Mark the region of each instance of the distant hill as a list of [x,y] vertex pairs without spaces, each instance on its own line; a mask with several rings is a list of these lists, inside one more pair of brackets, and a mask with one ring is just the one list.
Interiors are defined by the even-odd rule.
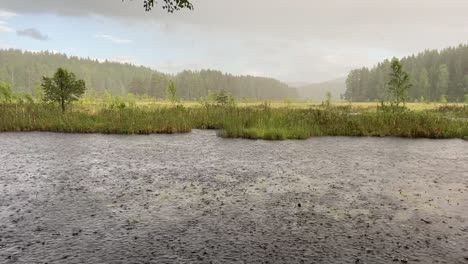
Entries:
[[341,95],[346,91],[346,87],[345,80],[346,82],[346,77],[336,79],[320,83],[316,83],[298,86],[296,86],[298,91],[299,98],[306,100],[310,100],[316,102],[320,102],[325,100],[326,93],[329,92],[332,94],[332,101],[341,101]]
[[184,71],[175,75],[167,74],[145,67],[106,61],[102,62],[96,60],[48,52],[30,52],[12,49],[6,50],[0,50],[0,81],[10,84],[15,92],[34,93],[35,87],[39,86],[43,76],[52,76],[57,68],[61,67],[73,72],[86,82],[88,90],[101,94],[106,90],[118,95],[130,93],[153,96],[159,98],[165,98],[167,88],[169,81],[175,81],[178,95],[183,100],[196,100],[202,97],[206,97],[211,91],[224,90],[238,99],[245,98],[261,100],[283,100],[287,98],[297,99],[297,90],[273,78],[246,76],[237,76],[214,70]]

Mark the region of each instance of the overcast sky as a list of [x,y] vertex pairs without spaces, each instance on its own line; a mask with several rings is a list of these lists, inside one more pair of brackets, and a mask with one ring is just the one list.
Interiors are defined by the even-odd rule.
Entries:
[[215,69],[236,74],[247,74],[273,77],[288,82],[317,82],[345,76],[352,67],[371,66],[386,58],[406,55],[426,49],[442,48],[468,42],[468,0],[462,0],[299,0],[193,0],[195,11],[183,11],[168,15],[158,8],[146,14],[142,7],[143,0],[70,0],[0,0],[0,48],[16,48],[35,51],[50,50],[80,56],[145,65],[160,71],[174,73],[186,69]]

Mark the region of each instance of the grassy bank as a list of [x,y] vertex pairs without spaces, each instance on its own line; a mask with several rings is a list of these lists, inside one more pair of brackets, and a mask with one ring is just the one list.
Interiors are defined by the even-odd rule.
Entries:
[[260,114],[247,122],[242,122],[240,118],[226,124],[221,132],[221,136],[232,137],[274,139],[303,139],[316,136],[375,136],[379,137],[390,136],[416,138],[468,138],[468,122],[446,118],[442,115],[425,112],[410,112],[398,113],[376,112],[351,113],[333,110],[322,110],[312,109],[310,110],[288,110],[272,111],[267,114]]
[[94,113],[81,109],[74,109],[63,114],[59,108],[46,105],[0,105],[0,131],[45,131],[58,132],[81,133],[102,133],[125,134],[175,133],[191,132],[191,125],[186,115],[186,110],[183,108],[155,108],[143,110],[138,108],[116,109],[111,109],[103,108]]
[[410,110],[398,113],[379,111],[374,107],[363,108],[350,105],[337,105],[329,107],[311,106],[292,107],[294,106],[275,107],[265,104],[237,107],[233,106],[201,105],[189,107],[182,105],[143,105],[120,108],[110,108],[103,105],[76,105],[63,115],[58,107],[40,104],[1,104],[0,109],[0,131],[40,131],[92,133],[139,134],[162,133],[181,133],[188,132],[192,129],[218,129],[221,137],[280,140],[285,139],[304,139],[316,136],[389,136],[419,138],[468,138],[468,108],[460,106],[434,108],[429,110]]

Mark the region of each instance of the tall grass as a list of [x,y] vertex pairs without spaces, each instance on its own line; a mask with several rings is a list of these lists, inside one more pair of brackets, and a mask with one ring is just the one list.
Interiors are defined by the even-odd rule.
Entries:
[[78,105],[63,115],[58,107],[40,104],[0,104],[0,131],[45,131],[62,132],[95,133],[136,134],[165,133],[181,133],[188,132],[192,129],[218,129],[218,136],[233,138],[266,139],[272,140],[295,139],[304,139],[316,136],[382,136],[438,138],[468,138],[468,121],[451,117],[453,112],[449,109],[425,111],[406,111],[402,112],[368,111],[356,110],[349,106],[310,108],[297,108],[291,107],[273,108],[266,104],[247,107],[238,107],[231,105],[216,105],[206,104],[196,107],[185,107],[181,105],[147,106],[112,108],[101,106],[91,108]]
[[239,119],[235,119],[224,126],[220,134],[225,137],[237,137],[257,139],[304,139],[315,136],[372,136],[383,137],[388,136],[418,138],[468,138],[468,122],[460,120],[452,120],[441,115],[427,112],[405,112],[401,113],[381,112],[368,112],[356,114],[329,109],[289,110],[272,110],[268,112],[259,112],[246,122]]
[[44,131],[59,132],[82,133],[99,133],[132,134],[169,133],[182,133],[191,131],[191,125],[187,111],[183,108],[163,108],[141,109],[137,108],[115,109],[111,109],[103,108],[95,113],[91,113],[77,110],[61,113],[60,109],[55,106],[31,104],[29,105],[0,105],[0,131]]

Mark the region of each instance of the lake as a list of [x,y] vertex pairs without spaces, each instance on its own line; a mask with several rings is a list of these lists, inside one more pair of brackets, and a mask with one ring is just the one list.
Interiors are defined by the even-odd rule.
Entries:
[[0,133],[0,263],[390,263],[468,263],[468,141],[444,140],[379,138],[322,137],[301,141],[259,141],[216,138],[216,132],[196,130],[189,134],[136,136],[88,134],[30,133]]

